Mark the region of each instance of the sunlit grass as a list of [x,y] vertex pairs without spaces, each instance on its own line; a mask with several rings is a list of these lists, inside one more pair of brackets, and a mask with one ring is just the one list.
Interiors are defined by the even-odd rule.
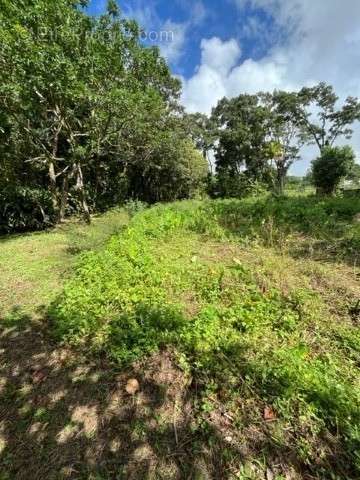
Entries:
[[102,247],[108,238],[122,229],[128,218],[124,210],[113,210],[104,215],[95,216],[90,227],[75,219],[52,230],[20,235],[12,235],[0,237],[0,300],[1,318],[11,315],[15,319],[23,315],[38,316],[38,311],[41,307],[46,308],[61,290],[64,281],[73,267],[77,254],[86,250],[92,250]]
[[[94,219],[92,226],[70,223],[50,232],[4,238],[0,242],[0,256],[4,273],[0,279],[1,303],[4,323],[36,318],[50,322],[50,334],[66,344],[84,348],[78,358],[107,356],[115,370],[136,361],[141,363],[154,356],[171,355],[187,380],[187,409],[191,409],[190,441],[195,455],[198,442],[220,453],[223,471],[238,472],[233,478],[263,478],[270,463],[286,479],[286,469],[295,468],[318,479],[341,478],[356,479],[359,473],[359,435],[360,389],[358,371],[360,349],[358,300],[360,295],[358,256],[360,232],[354,217],[360,210],[359,202],[342,199],[323,200],[301,197],[277,199],[264,197],[256,199],[182,202],[145,209],[135,204],[129,211],[132,218],[127,228],[128,216],[122,211],[114,211]],[[135,420],[132,424],[134,439],[147,439],[148,425]],[[41,406],[34,411],[36,423],[50,424],[54,421]],[[80,367],[71,377],[71,389],[83,386],[84,374]],[[29,384],[35,394],[39,386],[25,383],[17,396],[28,395]],[[170,431],[173,437],[174,404],[166,404],[171,413]],[[247,452],[245,464],[237,452],[237,446]],[[12,402],[11,385],[6,385],[7,402]],[[96,432],[90,431],[87,441],[97,442]],[[61,441],[69,442],[65,429]],[[16,334],[15,330],[8,329],[9,338]],[[154,438],[161,435],[160,426]],[[283,469],[274,465],[286,464]]]
[[[186,202],[153,208],[135,216],[126,230],[113,238],[105,250],[84,255],[75,275],[66,285],[64,295],[54,304],[51,313],[55,333],[63,340],[101,352],[123,365],[163,348],[175,348],[181,365],[195,378],[201,393],[199,418],[205,418],[221,402],[237,420],[238,428],[233,434],[240,438],[246,431],[241,419],[267,408],[278,421],[278,431],[293,433],[277,435],[277,442],[290,451],[306,466],[322,462],[328,469],[331,462],[331,450],[337,448],[338,468],[360,471],[359,459],[354,453],[359,445],[357,425],[360,421],[360,387],[358,379],[359,340],[355,318],[350,313],[350,306],[355,305],[360,292],[357,278],[358,270],[339,262],[355,255],[359,240],[358,229],[351,219],[360,207],[346,201],[306,199],[258,200],[206,202]],[[303,238],[330,248],[321,265],[312,252],[303,251]],[[330,297],[335,284],[345,294],[341,300]],[[322,436],[332,436],[335,445],[327,445]],[[336,265],[334,274],[328,262],[332,259]],[[300,243],[295,240],[299,234],[303,237]]]

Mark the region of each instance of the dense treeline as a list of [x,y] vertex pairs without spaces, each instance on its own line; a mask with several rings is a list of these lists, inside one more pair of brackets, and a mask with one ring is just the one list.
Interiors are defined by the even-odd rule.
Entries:
[[[300,158],[300,150],[302,146],[312,144],[319,148],[320,159],[324,158],[328,171],[325,185],[316,175],[312,175],[313,182],[320,193],[333,193],[341,179],[351,174],[355,164],[355,156],[351,149],[334,147],[334,143],[341,137],[351,138],[352,133],[351,126],[354,121],[360,119],[360,104],[356,98],[348,97],[342,107],[338,108],[338,99],[331,86],[321,83],[314,87],[305,87],[298,92],[290,92],[278,91],[253,95],[242,94],[235,98],[221,100],[213,111],[211,121],[216,132],[214,145],[217,171],[215,188],[220,196],[240,196],[243,191],[254,189],[259,184],[264,184],[279,193],[283,194],[286,177],[292,164]],[[335,161],[331,164],[326,160],[330,155]],[[314,160],[313,170],[316,165],[323,162]]]
[[1,175],[0,182],[2,217],[0,228],[4,230],[27,228],[62,219],[70,212],[81,211],[88,220],[91,210],[103,209],[132,196],[150,202],[187,197],[198,188],[198,184],[208,171],[202,157],[189,141],[182,124],[178,100],[181,85],[171,74],[157,48],[145,48],[140,41],[140,29],[136,23],[122,18],[114,2],[109,2],[107,13],[99,18],[88,17],[81,9],[85,2],[62,0],[55,2],[40,0],[36,2],[12,1],[1,4],[0,105],[0,147]]
[[152,203],[192,197],[205,190],[207,177],[207,192],[213,197],[240,197],[264,188],[283,193],[286,176],[304,144],[313,143],[319,147],[320,157],[314,163],[312,179],[320,193],[333,194],[341,179],[353,172],[354,156],[352,150],[334,149],[334,142],[340,137],[351,138],[351,123],[360,118],[360,105],[356,98],[349,97],[340,109],[333,88],[323,83],[297,92],[260,93],[256,95],[242,94],[235,98],[220,100],[210,117],[200,114],[186,114],[179,102],[181,84],[172,74],[157,48],[149,48],[141,42],[141,31],[136,22],[122,17],[115,1],[108,1],[107,13],[99,17],[91,17],[84,11],[87,1],[75,0],[46,1],[9,0],[0,2],[0,161],[0,232],[40,228],[61,221],[69,214],[80,212],[88,222],[91,212],[102,210],[132,198]]

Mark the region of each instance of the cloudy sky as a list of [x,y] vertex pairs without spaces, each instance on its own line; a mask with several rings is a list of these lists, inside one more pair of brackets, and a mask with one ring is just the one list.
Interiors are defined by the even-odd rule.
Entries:
[[[127,0],[118,2],[124,14],[136,18],[146,31],[148,38],[147,43],[157,43],[168,60],[173,72],[181,78],[183,83],[182,101],[188,111],[210,113],[211,109],[221,97],[276,89],[296,89],[322,81],[332,84],[341,100],[350,95],[360,97],[360,0],[151,0]],[[305,148],[303,154],[303,159],[293,167],[293,173],[302,174],[307,170],[310,160],[317,152],[311,148]],[[106,0],[91,0],[90,13],[97,14],[104,12]],[[360,125],[356,125],[352,143],[360,160]]]

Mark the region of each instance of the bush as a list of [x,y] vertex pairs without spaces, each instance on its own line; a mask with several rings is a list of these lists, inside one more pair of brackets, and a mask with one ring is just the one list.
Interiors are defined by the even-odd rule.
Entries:
[[208,193],[213,198],[243,198],[251,196],[259,196],[264,194],[269,190],[267,184],[252,179],[244,173],[236,175],[229,175],[226,171],[213,176],[208,179]]
[[0,233],[3,234],[14,232],[22,232],[32,230],[39,230],[53,225],[55,218],[50,195],[46,190],[27,187],[8,187],[0,192]]
[[319,193],[331,195],[336,191],[342,179],[350,174],[355,164],[355,154],[350,146],[343,147],[325,147],[322,152],[320,157],[312,162],[312,180]]
[[125,211],[128,213],[130,217],[132,217],[136,214],[143,211],[147,208],[148,208],[148,204],[139,200],[135,200],[131,199],[127,201],[126,201],[124,205]]

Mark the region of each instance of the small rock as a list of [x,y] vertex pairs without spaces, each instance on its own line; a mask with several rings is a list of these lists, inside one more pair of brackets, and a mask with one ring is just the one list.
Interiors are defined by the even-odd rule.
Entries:
[[135,395],[140,388],[139,382],[135,379],[129,379],[127,383],[125,388],[126,392],[130,395]]

